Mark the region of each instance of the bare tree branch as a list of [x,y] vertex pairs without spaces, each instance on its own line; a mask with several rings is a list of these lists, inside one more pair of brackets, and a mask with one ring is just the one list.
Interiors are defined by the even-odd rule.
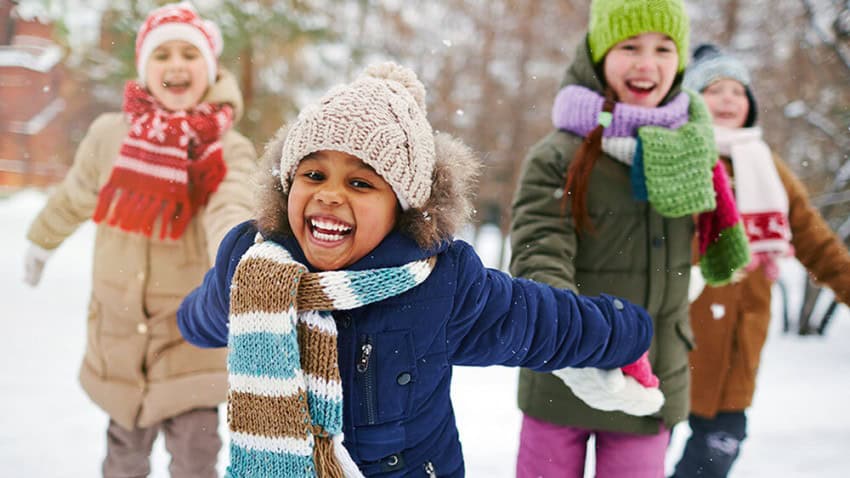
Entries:
[[844,65],[850,74],[850,56],[841,45],[833,40],[828,33],[821,28],[817,23],[816,15],[814,10],[814,6],[811,0],[801,0],[802,5],[811,26],[820,40],[832,50],[833,50]]

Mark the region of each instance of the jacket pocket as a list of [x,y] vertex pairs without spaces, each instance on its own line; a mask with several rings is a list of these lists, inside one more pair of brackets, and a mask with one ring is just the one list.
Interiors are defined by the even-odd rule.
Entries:
[[412,393],[417,377],[412,338],[409,331],[389,331],[374,334],[362,335],[358,338],[358,343],[355,367],[355,381],[357,396],[355,407],[355,426],[377,425],[400,420],[407,418],[410,412]]

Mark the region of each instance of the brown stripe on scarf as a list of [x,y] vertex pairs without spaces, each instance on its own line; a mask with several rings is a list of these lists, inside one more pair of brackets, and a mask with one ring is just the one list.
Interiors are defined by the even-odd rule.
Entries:
[[324,287],[320,284],[320,274],[305,274],[303,278],[303,282],[298,289],[298,310],[330,311],[335,309],[332,299],[325,294]]
[[[291,283],[298,280],[307,269],[297,263],[281,264],[271,259],[251,257],[242,260],[234,275],[233,283],[238,285],[231,288],[231,314],[238,314],[257,312],[284,313],[294,306],[294,297],[289,294],[269,294],[268,291],[276,290],[283,291],[291,290]],[[252,283],[251,287],[239,286]]]
[[296,395],[281,397],[273,397],[256,395],[242,392],[231,392],[229,399],[228,414],[228,420],[232,431],[242,432],[270,437],[292,437],[300,439],[306,439],[311,426],[309,414],[307,407],[307,394],[305,390],[300,390]]
[[315,327],[311,327],[304,323],[299,321],[298,326],[298,340],[301,357],[301,363],[304,373],[327,380],[341,381],[338,367],[332,365],[337,363],[337,338],[336,334],[331,335]]

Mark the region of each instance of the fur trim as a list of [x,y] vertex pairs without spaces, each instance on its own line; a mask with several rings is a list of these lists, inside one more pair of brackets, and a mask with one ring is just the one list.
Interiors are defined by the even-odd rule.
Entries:
[[[474,191],[481,168],[481,164],[476,153],[462,142],[445,133],[435,134],[436,161],[430,197],[422,208],[412,208],[400,214],[397,229],[417,242],[421,248],[430,249],[439,245],[441,241],[449,240],[469,221],[474,212],[473,203]],[[288,128],[284,125],[266,146],[262,158],[258,181],[259,186],[256,202],[257,227],[263,235],[290,235],[291,231],[287,217],[288,194],[284,192],[280,182],[280,159]]]
[[291,229],[288,220],[287,212],[288,196],[283,190],[280,179],[281,174],[280,167],[280,160],[286,136],[290,126],[284,125],[266,145],[261,160],[257,178],[255,182],[258,186],[255,195],[255,208],[256,226],[263,236],[267,237],[272,234],[286,236],[291,235]]

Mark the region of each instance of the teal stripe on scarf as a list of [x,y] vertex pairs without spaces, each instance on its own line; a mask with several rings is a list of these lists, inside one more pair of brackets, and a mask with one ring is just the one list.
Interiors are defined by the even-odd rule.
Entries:
[[308,390],[308,400],[310,416],[316,422],[324,424],[326,431],[332,435],[342,433],[342,402],[338,400],[329,400]]
[[361,303],[371,303],[380,301],[393,296],[397,295],[410,289],[416,285],[415,277],[404,267],[397,267],[366,271],[348,271],[347,273],[351,278],[351,282],[350,287]]
[[285,335],[270,333],[249,333],[230,337],[229,342],[228,368],[230,374],[237,374],[259,376],[266,376],[274,378],[289,379],[295,377],[295,371],[301,369],[296,333]]
[[278,478],[282,477],[293,478],[315,478],[316,474],[312,456],[303,456],[265,451],[247,449],[231,444],[230,450],[231,456],[231,463],[224,478],[242,477],[259,478]]

